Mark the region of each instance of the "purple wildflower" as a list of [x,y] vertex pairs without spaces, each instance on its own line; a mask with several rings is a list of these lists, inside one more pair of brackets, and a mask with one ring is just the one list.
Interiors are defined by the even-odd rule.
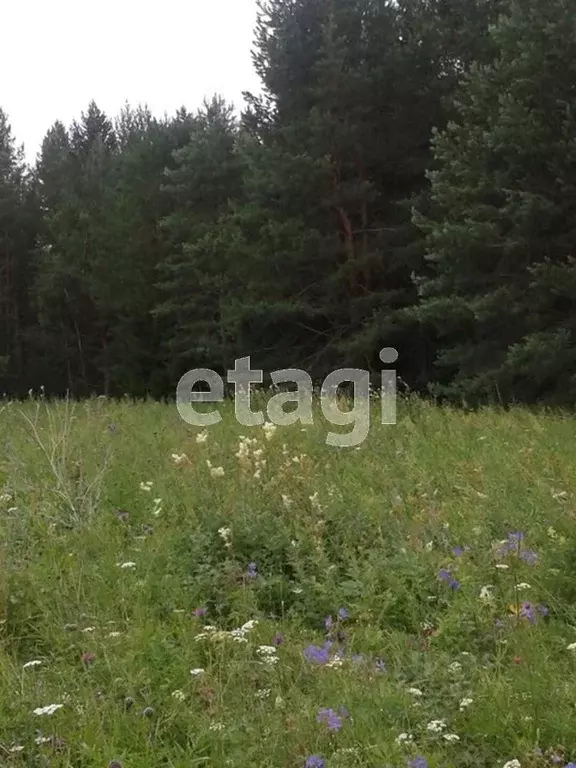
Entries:
[[463,547],[459,546],[454,546],[451,551],[454,556],[458,557],[464,554],[465,550]]
[[576,763],[570,762],[563,768],[576,768]]
[[546,605],[545,605],[541,603],[537,607],[538,612],[543,616],[547,616],[549,614],[549,610]]
[[453,577],[447,569],[441,569],[439,572],[439,579],[444,582],[454,591],[459,590],[460,586],[459,582]]
[[522,551],[519,556],[525,563],[531,566],[536,564],[538,560],[538,556],[536,552],[526,550],[528,551]]
[[308,661],[323,665],[329,661],[329,651],[332,644],[329,640],[322,647],[310,645],[304,650],[303,654]]
[[272,644],[278,646],[284,643],[284,635],[281,633],[276,633],[271,640]]
[[330,615],[326,617],[325,617],[324,621],[325,631],[329,631],[332,626],[333,622],[332,616]]
[[325,762],[320,756],[316,755],[310,755],[306,760],[304,768],[325,768]]
[[348,611],[344,608],[343,607],[338,610],[338,616],[340,620],[344,620],[348,619],[350,615]]
[[342,726],[342,719],[332,708],[318,710],[316,718],[316,722],[325,724],[329,731],[338,731]]
[[411,768],[428,768],[427,762],[425,758],[421,756],[417,756],[408,762],[408,766]]
[[252,562],[248,564],[247,569],[247,574],[249,578],[253,579],[257,577],[257,564],[254,562]]
[[194,616],[200,618],[205,616],[207,612],[207,610],[204,606],[199,608],[195,608],[192,612]]
[[527,619],[531,624],[535,624],[536,620],[533,607],[530,602],[522,602],[520,606],[520,616]]
[[553,764],[557,765],[561,763],[562,762],[562,758],[558,755],[557,754],[553,754],[551,757],[551,760]]

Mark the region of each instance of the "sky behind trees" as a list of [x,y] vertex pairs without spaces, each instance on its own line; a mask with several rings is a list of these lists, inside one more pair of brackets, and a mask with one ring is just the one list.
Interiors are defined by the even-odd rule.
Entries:
[[18,0],[3,7],[3,27],[7,32],[0,47],[0,66],[11,75],[2,82],[2,108],[7,112],[17,143],[24,143],[27,161],[33,162],[47,129],[58,119],[68,124],[84,110],[92,98],[109,114],[116,115],[127,99],[132,105],[146,102],[153,113],[160,116],[166,111],[170,114],[183,105],[194,111],[205,98],[218,91],[238,108],[242,106],[242,90],[259,90],[250,55],[257,10],[255,0],[164,0],[160,5],[129,0],[102,0],[96,5],[86,5],[70,0]]

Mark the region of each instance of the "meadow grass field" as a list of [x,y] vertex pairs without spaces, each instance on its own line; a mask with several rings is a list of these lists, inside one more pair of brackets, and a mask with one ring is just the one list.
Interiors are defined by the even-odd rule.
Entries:
[[525,410],[464,412],[413,401],[400,404],[397,425],[373,424],[368,439],[357,450],[326,447],[326,425],[265,428],[239,427],[229,404],[223,422],[205,431],[185,424],[172,405],[94,400],[79,403],[5,402],[0,408],[0,763],[5,766],[298,768],[365,766],[372,768],[563,767],[576,760],[576,447],[573,416]]

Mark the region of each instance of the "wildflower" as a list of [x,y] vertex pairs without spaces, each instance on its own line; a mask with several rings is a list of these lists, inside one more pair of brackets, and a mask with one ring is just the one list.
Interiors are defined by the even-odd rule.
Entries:
[[217,467],[212,467],[210,468],[210,472],[211,476],[215,478],[224,476],[225,472],[224,468],[221,466]]
[[567,650],[574,651],[576,651],[576,642],[573,642],[567,646]]
[[31,660],[23,665],[23,669],[29,668],[41,665],[43,662],[40,660]]
[[247,569],[247,574],[248,578],[253,579],[257,577],[257,564],[253,562],[252,562],[248,564]]
[[251,630],[257,625],[258,621],[256,620],[250,620],[243,625],[242,626],[242,631],[246,632]]
[[497,563],[495,567],[500,570],[508,570],[509,568],[509,566],[507,564],[503,563]]
[[428,768],[427,762],[424,758],[420,756],[416,756],[416,757],[408,762],[409,768]]
[[528,583],[524,582],[522,582],[517,585],[517,589],[530,589],[531,587]]
[[196,443],[198,444],[202,444],[206,442],[208,437],[208,433],[205,431],[203,431],[196,436]]
[[223,730],[225,726],[221,723],[214,723],[209,726],[210,731],[218,731]]
[[184,701],[186,697],[186,695],[180,690],[176,690],[171,693],[172,697],[179,701]]
[[188,461],[190,461],[185,453],[179,454],[177,454],[173,453],[171,457],[173,461],[176,466],[179,466]]
[[51,704],[43,707],[39,707],[34,709],[33,713],[38,716],[51,715],[64,706],[61,704]]
[[519,556],[522,560],[527,564],[531,566],[536,564],[538,560],[538,556],[536,552],[532,551],[522,551]]
[[274,665],[278,662],[278,658],[276,655],[276,647],[274,646],[262,645],[257,648],[257,653],[262,659],[262,663],[270,665]]
[[479,597],[483,602],[488,603],[492,602],[494,598],[493,599],[492,589],[493,589],[492,585],[486,585],[481,588]]
[[407,692],[414,696],[419,697],[421,697],[423,694],[421,690],[417,688],[411,687],[413,688],[409,688]]
[[147,482],[141,482],[140,485],[140,489],[143,491],[147,492],[151,492],[152,487],[154,482],[150,481],[145,481]]
[[256,698],[260,699],[261,700],[269,697],[271,693],[271,689],[258,689],[255,694]]
[[399,734],[396,738],[396,743],[400,745],[400,744],[409,743],[413,742],[413,734],[404,732]]
[[230,528],[226,527],[222,527],[218,529],[218,533],[222,539],[226,547],[231,547],[231,542],[230,538],[232,533]]
[[303,654],[308,661],[320,664],[326,664],[329,660],[329,650],[332,644],[333,643],[327,641],[322,648],[314,645],[310,645],[304,650]]
[[531,624],[535,624],[536,620],[532,604],[528,602],[521,602],[519,614],[522,618],[526,618]]
[[451,589],[455,591],[459,589],[460,585],[458,581],[453,577],[447,569],[441,569],[439,573],[439,577],[440,581],[445,582]]
[[271,440],[277,429],[277,426],[274,424],[269,422],[265,422],[262,428],[265,434],[265,437],[267,441]]
[[122,633],[118,631],[111,631],[108,635],[109,638],[116,638],[122,635]]
[[154,501],[153,516],[157,517],[161,514],[162,510],[162,499],[157,497]]
[[465,553],[466,549],[460,546],[454,546],[451,551],[453,555],[457,557],[461,556]]
[[450,664],[448,668],[449,672],[453,673],[454,674],[460,672],[462,669],[462,665],[459,661],[455,661]]
[[87,633],[91,633],[95,631],[95,627],[91,626],[90,626],[82,629],[82,632]]
[[325,618],[324,621],[325,630],[327,631],[331,628],[333,623],[332,616],[330,615]]
[[512,759],[504,764],[503,768],[521,768],[521,765],[518,759]]
[[22,745],[13,745],[9,750],[10,753],[18,753],[23,751],[24,750],[24,746]]
[[338,617],[340,620],[344,620],[348,619],[350,615],[348,611],[344,608],[340,608],[338,611]]
[[456,734],[450,733],[448,734],[443,734],[443,739],[447,741],[448,742],[452,743],[460,741],[460,737]]
[[145,707],[142,711],[142,713],[141,713],[143,717],[152,717],[154,713],[154,711],[152,707]]
[[117,563],[117,566],[121,568],[122,569],[132,569],[136,567],[136,563],[131,561],[123,563]]
[[81,659],[82,663],[87,665],[93,663],[95,659],[96,658],[94,653],[90,651],[87,651],[81,655]]
[[320,756],[316,755],[310,755],[306,760],[304,768],[325,768],[325,762]]
[[463,698],[460,702],[459,709],[460,707],[460,711],[463,711],[473,703],[473,699],[471,698]]
[[114,760],[109,763],[108,768],[122,768],[122,764],[118,761]]
[[292,506],[293,502],[293,501],[290,496],[289,496],[285,494],[281,494],[282,502],[285,508],[288,509]]
[[427,730],[432,733],[441,733],[446,727],[446,723],[442,720],[432,720],[427,725]]
[[375,663],[376,670],[380,672],[385,672],[386,670],[386,665],[384,661],[380,659],[377,659]]
[[195,669],[191,669],[190,672],[191,676],[196,677],[204,673],[204,669],[202,668],[193,668]]
[[278,633],[273,636],[273,637],[271,641],[274,645],[278,646],[284,643],[284,636],[282,633]]
[[192,613],[195,617],[200,618],[205,616],[208,610],[204,607],[198,607],[200,608],[195,608],[192,612]]
[[331,708],[329,709],[323,709],[319,710],[316,717],[316,721],[319,723],[324,723],[329,730],[334,731],[338,731],[342,726],[342,718]]

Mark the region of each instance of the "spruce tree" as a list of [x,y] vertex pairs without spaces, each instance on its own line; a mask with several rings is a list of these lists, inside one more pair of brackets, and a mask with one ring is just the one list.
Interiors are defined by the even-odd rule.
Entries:
[[499,54],[492,64],[475,67],[463,84],[457,103],[457,118],[435,140],[435,170],[430,173],[432,206],[426,215],[415,215],[427,238],[427,257],[435,273],[420,285],[422,297],[421,317],[434,326],[442,341],[434,392],[472,402],[489,399],[573,403],[576,395],[576,290],[573,246],[576,227],[574,161],[576,157],[576,118],[574,113],[576,72],[576,3],[572,0],[515,0],[491,33]]

